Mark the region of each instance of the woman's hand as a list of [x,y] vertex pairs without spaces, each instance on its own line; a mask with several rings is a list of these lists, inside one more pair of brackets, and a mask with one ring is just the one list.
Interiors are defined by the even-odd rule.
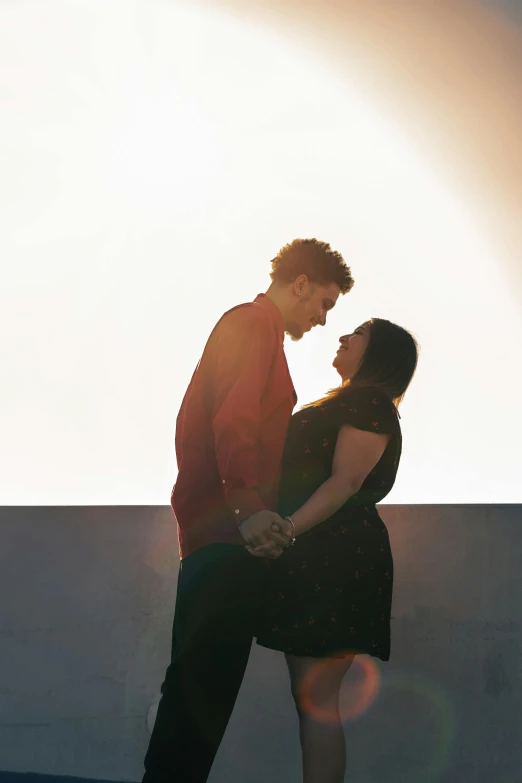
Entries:
[[250,554],[255,557],[265,559],[277,559],[283,552],[283,548],[276,548],[267,550],[262,547],[252,547],[248,545],[245,547]]
[[271,531],[277,538],[277,545],[273,539],[255,547],[247,544],[245,548],[253,557],[264,558],[277,559],[282,553],[291,543],[292,534],[290,530],[291,526],[286,520],[279,519],[281,523],[275,523],[271,525]]

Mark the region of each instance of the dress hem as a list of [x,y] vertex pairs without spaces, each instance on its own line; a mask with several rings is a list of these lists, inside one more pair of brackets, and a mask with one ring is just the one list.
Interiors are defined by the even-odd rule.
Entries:
[[[280,652],[293,655],[297,657],[332,658],[342,658],[348,655],[366,655],[377,658],[384,662],[389,662],[390,656],[380,652],[358,649],[354,649],[347,645],[345,647],[341,646],[327,651],[322,650],[316,653],[304,652],[299,652],[292,649],[289,650],[287,645],[282,644],[279,646],[273,643],[266,643],[259,639],[256,639],[256,644],[267,649],[271,649]],[[351,651],[340,655],[339,649],[344,649]]]

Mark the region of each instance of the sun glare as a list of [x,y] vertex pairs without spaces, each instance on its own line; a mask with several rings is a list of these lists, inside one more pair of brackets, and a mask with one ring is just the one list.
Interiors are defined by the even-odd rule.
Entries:
[[389,502],[492,502],[521,500],[513,426],[488,429],[485,451],[484,414],[499,407],[497,390],[483,378],[511,377],[514,393],[502,400],[502,415],[517,420],[522,377],[511,352],[522,336],[522,319],[496,247],[453,178],[416,144],[415,131],[368,99],[355,69],[338,71],[300,41],[203,9],[173,4],[48,4],[30,18],[15,6],[1,8],[0,61],[12,103],[0,135],[11,156],[0,185],[8,216],[1,255],[10,260],[0,316],[6,333],[14,335],[5,355],[1,504],[167,504],[176,469],[173,444],[176,411],[211,327],[224,310],[267,289],[269,261],[283,244],[298,236],[317,236],[342,252],[350,263],[357,284],[329,315],[327,327],[286,348],[300,403],[311,401],[337,382],[332,361],[339,336],[372,315],[393,319],[415,332],[422,349],[418,374],[403,407],[404,450],[402,468]]

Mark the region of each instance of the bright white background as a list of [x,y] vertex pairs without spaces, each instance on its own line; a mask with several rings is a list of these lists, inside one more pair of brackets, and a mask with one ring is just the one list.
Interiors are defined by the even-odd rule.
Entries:
[[411,329],[422,343],[419,371],[402,407],[404,455],[397,483],[387,501],[399,503],[521,502],[519,470],[522,431],[521,312],[507,278],[502,246],[473,209],[456,172],[428,156],[400,111],[390,116],[358,79],[358,69],[337,71],[302,41],[193,4],[149,2],[21,2],[0,3],[0,261],[1,396],[0,415],[0,505],[123,504],[165,504],[175,477],[174,430],[178,406],[211,327],[224,310],[267,289],[269,261],[292,238],[317,236],[342,252],[351,265],[357,284],[330,315],[328,324],[296,344],[287,341],[287,354],[301,405],[337,383],[331,364],[338,337],[372,315],[390,318]]

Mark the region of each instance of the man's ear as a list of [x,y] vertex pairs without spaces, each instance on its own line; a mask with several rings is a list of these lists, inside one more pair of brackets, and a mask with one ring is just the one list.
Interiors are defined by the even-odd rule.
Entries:
[[301,273],[296,279],[293,286],[294,292],[297,296],[304,295],[310,293],[309,289],[310,285],[307,275]]

